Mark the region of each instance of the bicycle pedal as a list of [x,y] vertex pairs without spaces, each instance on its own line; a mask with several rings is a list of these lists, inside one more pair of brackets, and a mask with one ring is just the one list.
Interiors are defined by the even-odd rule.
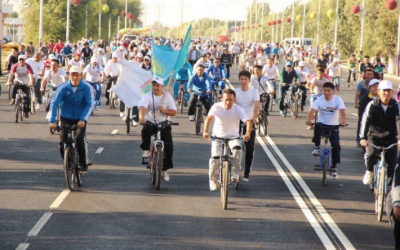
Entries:
[[314,165],[314,171],[321,171],[322,170],[320,165]]

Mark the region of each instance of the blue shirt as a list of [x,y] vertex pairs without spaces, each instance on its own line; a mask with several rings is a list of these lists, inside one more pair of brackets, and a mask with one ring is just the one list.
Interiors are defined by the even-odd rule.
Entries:
[[217,67],[213,64],[207,69],[206,73],[209,78],[216,81],[221,79],[226,78],[226,72],[225,67],[221,64]]
[[272,53],[275,55],[279,54],[279,50],[280,52],[279,48],[273,48]]
[[265,54],[268,55],[271,53],[271,49],[272,48],[268,47],[266,48],[265,49]]
[[192,76],[192,67],[190,63],[188,62],[186,62],[183,66],[176,74],[176,78],[177,80],[181,80],[188,81]]
[[199,89],[202,89],[203,93],[201,96],[202,97],[207,96],[206,92],[209,91],[211,91],[210,84],[209,80],[205,72],[203,75],[200,80],[197,74],[191,77],[188,83],[188,90],[190,89],[194,91],[197,96],[198,94]]
[[73,54],[72,53],[72,47],[68,46],[64,46],[66,47],[63,47],[60,53],[61,55],[65,55],[65,56]]

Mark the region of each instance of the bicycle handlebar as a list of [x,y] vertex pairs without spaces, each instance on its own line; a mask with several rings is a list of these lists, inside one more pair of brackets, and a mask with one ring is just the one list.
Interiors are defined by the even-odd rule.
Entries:
[[377,149],[383,151],[381,150],[386,151],[390,149],[395,146],[397,146],[397,143],[395,143],[391,144],[391,145],[387,147],[379,146],[372,144],[373,147]]
[[67,124],[62,126],[57,126],[57,130],[61,130],[70,129],[73,131],[76,131],[78,127],[77,126],[76,124],[70,125],[71,124]]
[[228,142],[232,140],[237,140],[237,139],[241,140],[243,138],[241,137],[227,138],[223,138],[215,136],[211,136],[211,139],[214,140],[220,140],[226,142]]
[[177,126],[180,124],[178,123],[174,123],[170,121],[167,120],[159,123],[150,121],[148,121],[147,119],[146,124],[142,124],[143,126],[147,125],[156,126],[160,125],[167,126]]

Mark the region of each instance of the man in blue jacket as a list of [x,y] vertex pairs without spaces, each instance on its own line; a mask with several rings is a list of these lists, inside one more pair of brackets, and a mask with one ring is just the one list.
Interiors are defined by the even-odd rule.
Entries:
[[[216,84],[218,84],[220,88],[219,94],[220,92],[220,95],[225,88],[225,81],[227,76],[225,67],[220,63],[220,59],[216,58],[211,66],[207,69],[206,74],[209,79],[211,87],[211,91],[214,90]],[[210,93],[209,97],[211,101],[212,100],[211,95]]]
[[185,92],[185,107],[187,104],[189,99],[189,95],[187,92],[187,85],[188,81],[192,76],[192,68],[191,64],[187,61],[186,61],[181,69],[177,72],[175,76],[174,91],[174,96],[176,100],[178,97],[180,84],[184,84],[183,85]]
[[[78,66],[72,66],[70,70],[70,79],[59,86],[53,96],[50,103],[50,115],[49,125],[51,129],[57,129],[56,119],[58,106],[60,106],[60,116],[61,126],[67,125],[77,125],[78,129],[77,128],[76,140],[79,157],[80,166],[81,166],[80,170],[83,174],[88,171],[88,165],[86,133],[86,124],[93,110],[95,101],[94,93],[91,85],[82,79],[82,69]],[[60,152],[63,158],[64,154],[64,142],[67,136],[62,130],[60,133]]]
[[197,74],[191,77],[191,78],[188,83],[188,87],[187,88],[189,93],[191,93],[191,97],[189,101],[189,105],[188,112],[190,122],[195,120],[195,115],[194,117],[195,112],[197,99],[199,94],[199,90],[200,88],[203,92],[200,97],[200,99],[202,102],[208,114],[209,111],[211,106],[210,103],[208,95],[211,94],[211,88],[210,83],[208,77],[206,73],[204,73],[204,65],[201,64],[197,66]]

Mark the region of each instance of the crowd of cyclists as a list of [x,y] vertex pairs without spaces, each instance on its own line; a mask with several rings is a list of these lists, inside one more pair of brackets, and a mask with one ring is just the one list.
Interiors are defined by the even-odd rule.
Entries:
[[[133,108],[133,126],[143,124],[141,149],[144,158],[149,157],[151,137],[157,130],[146,122],[161,123],[176,115],[177,108],[174,99],[178,99],[179,87],[183,85],[185,93],[184,104],[188,109],[189,121],[194,121],[196,104],[199,97],[204,107],[207,118],[204,123],[203,137],[238,138],[241,124],[246,148],[243,170],[241,169],[242,155],[240,138],[228,142],[232,152],[233,169],[232,182],[249,181],[254,155],[254,147],[259,114],[261,105],[267,113],[270,102],[279,105],[280,116],[284,117],[284,97],[287,92],[302,91],[300,110],[304,111],[310,93],[310,105],[306,123],[309,130],[314,130],[312,156],[320,155],[321,131],[318,127],[331,128],[330,141],[332,149],[331,176],[338,179],[337,167],[340,162],[340,149],[339,126],[347,126],[346,108],[340,95],[343,72],[348,71],[347,87],[357,84],[353,103],[358,110],[357,131],[355,135],[357,146],[364,149],[366,170],[362,183],[369,185],[373,179],[373,167],[378,162],[376,144],[385,147],[394,143],[400,144],[398,137],[400,130],[399,110],[400,90],[394,92],[392,82],[383,79],[387,69],[377,54],[372,60],[361,52],[351,55],[343,66],[340,62],[340,52],[326,44],[318,52],[311,46],[307,48],[281,43],[247,42],[217,42],[195,39],[191,43],[186,62],[173,78],[173,96],[165,92],[163,79],[154,75],[151,91],[143,96],[137,107]],[[20,87],[26,97],[24,112],[27,119],[32,108],[30,98],[34,100],[36,111],[44,104],[51,130],[67,124],[77,124],[77,141],[81,172],[87,172],[89,163],[87,152],[86,125],[93,111],[101,108],[102,84],[106,83],[105,98],[107,107],[110,101],[109,93],[113,84],[118,84],[118,78],[122,71],[119,60],[126,60],[147,71],[152,71],[151,37],[143,36],[133,40],[115,38],[107,45],[103,40],[83,39],[73,44],[59,39],[57,44],[52,40],[36,50],[31,43],[13,49],[7,59],[4,67],[9,73],[7,84],[11,89],[10,104],[14,105],[17,91]],[[396,167],[398,163],[398,146],[386,151],[391,201],[389,205],[396,220],[400,220],[400,169]],[[168,182],[170,178],[167,170],[173,168],[173,141],[170,127],[165,127],[161,136],[165,144],[163,171],[163,179]],[[222,143],[213,139],[209,167],[209,183],[211,192],[218,189],[217,170],[218,158],[221,153]],[[183,41],[155,37],[155,45],[168,47],[172,50],[180,50]],[[239,68],[239,87],[233,90],[229,88],[232,68]],[[396,249],[400,249],[399,223],[395,225]],[[120,117],[127,120],[124,102],[120,101]],[[60,131],[60,150],[62,154],[65,135]],[[218,103],[211,97],[214,89],[218,89]],[[311,74],[306,65],[307,58],[315,73]],[[284,63],[284,67],[279,68],[278,62]],[[212,135],[208,132],[213,123]],[[56,120],[60,111],[60,123]]]

